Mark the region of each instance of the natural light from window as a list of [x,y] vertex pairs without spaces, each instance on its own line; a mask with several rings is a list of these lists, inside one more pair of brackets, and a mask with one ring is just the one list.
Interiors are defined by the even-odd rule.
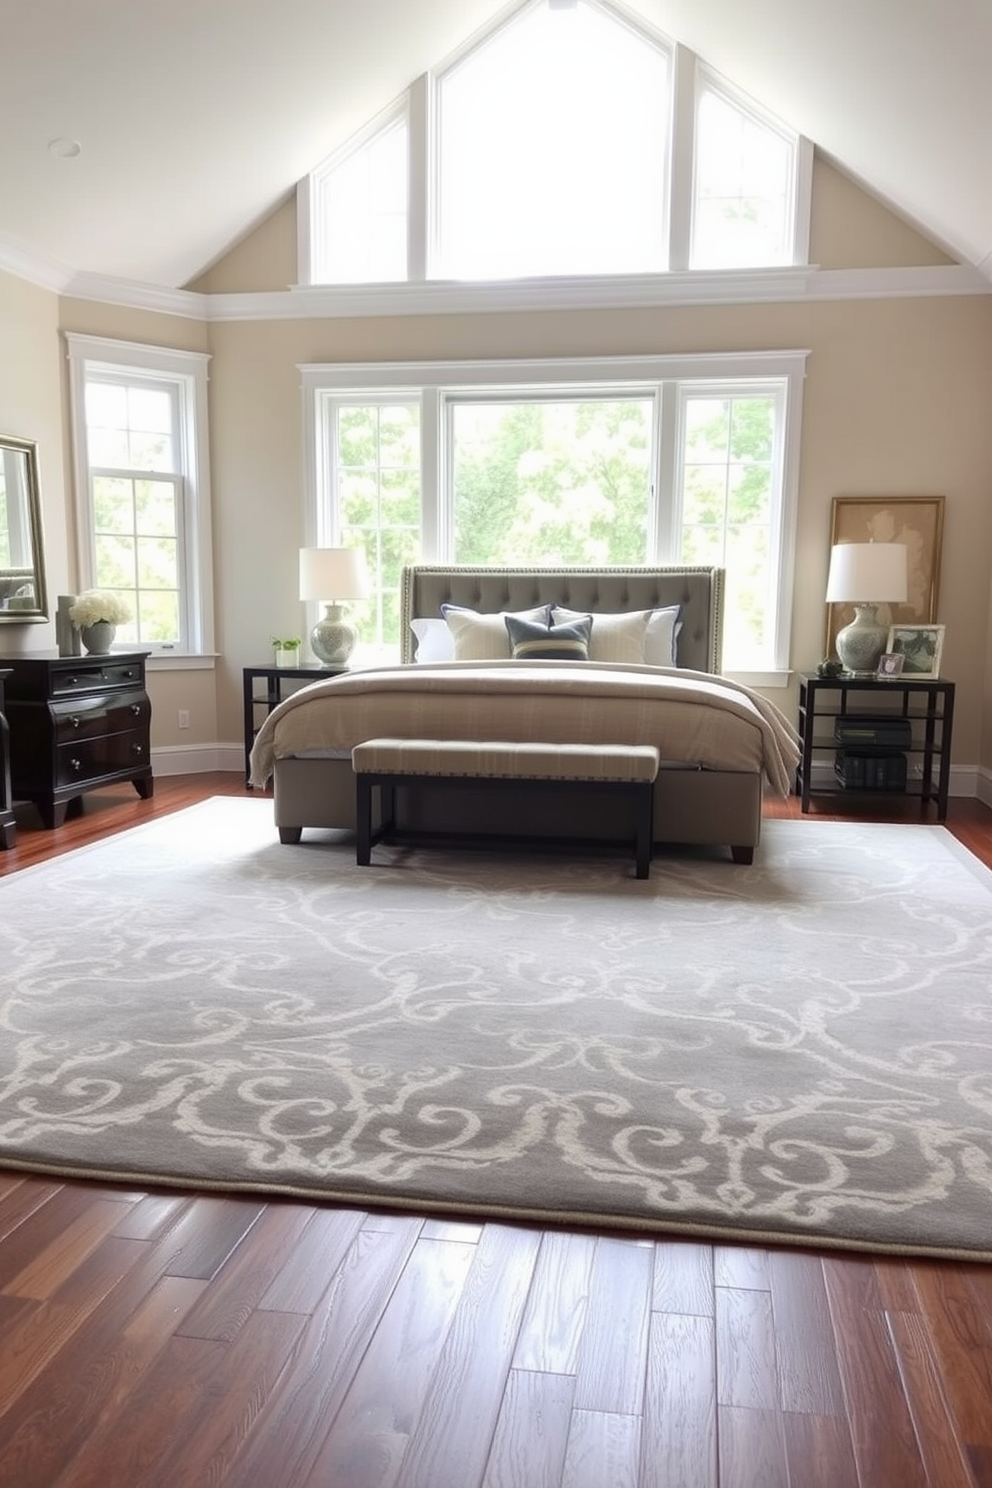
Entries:
[[691,267],[697,269],[769,266],[791,262],[793,234],[793,172],[794,146],[779,133],[712,88],[702,88],[697,113],[695,183]]
[[669,56],[645,36],[584,0],[563,8],[545,3],[522,13],[438,80],[439,126],[439,244],[435,278],[480,279],[657,271],[666,268],[665,210],[670,80]]

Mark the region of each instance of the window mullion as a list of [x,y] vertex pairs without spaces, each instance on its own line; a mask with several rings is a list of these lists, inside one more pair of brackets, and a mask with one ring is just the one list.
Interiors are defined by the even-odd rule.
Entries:
[[654,559],[661,563],[672,563],[680,560],[681,495],[677,474],[680,467],[682,443],[678,385],[672,381],[660,384],[656,415],[657,431],[656,478],[657,491]]
[[408,191],[407,214],[407,278],[409,282],[425,283],[434,248],[433,233],[435,187],[430,168],[432,149],[432,80],[424,73],[411,86],[408,96]]
[[450,410],[438,387],[425,385],[421,393],[421,533],[422,553],[425,561],[444,561],[450,559],[450,544],[452,497],[446,471],[451,467],[447,455],[450,439]]
[[673,69],[672,112],[671,186],[668,204],[668,268],[674,272],[687,272],[690,263],[695,137],[696,57],[686,47],[676,46]]

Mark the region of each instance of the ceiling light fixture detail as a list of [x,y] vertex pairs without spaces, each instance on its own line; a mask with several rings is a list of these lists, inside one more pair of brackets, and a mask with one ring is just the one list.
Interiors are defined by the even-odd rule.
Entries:
[[54,157],[60,159],[72,159],[77,157],[81,154],[82,146],[78,141],[67,137],[55,137],[48,142],[49,153]]

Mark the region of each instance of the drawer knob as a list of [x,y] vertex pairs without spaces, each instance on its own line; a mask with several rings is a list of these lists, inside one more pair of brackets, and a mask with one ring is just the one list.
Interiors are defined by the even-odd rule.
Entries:
[[81,726],[81,719],[77,716],[71,716],[69,721],[73,729],[77,729]]
[[131,745],[133,754],[140,755],[144,752],[142,743],[134,743]]
[[73,758],[70,762],[70,766],[73,772],[78,774],[82,769],[82,762],[78,759]]
[[141,712],[141,706],[135,703],[131,705],[130,711],[135,717],[140,716]]

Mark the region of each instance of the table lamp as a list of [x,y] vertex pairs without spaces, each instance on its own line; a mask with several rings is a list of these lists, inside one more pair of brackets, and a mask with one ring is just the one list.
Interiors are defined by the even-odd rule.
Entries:
[[323,665],[341,667],[347,665],[356,640],[356,631],[345,617],[341,601],[366,598],[369,589],[363,551],[353,548],[331,547],[314,547],[300,549],[300,599],[306,601],[323,601],[326,613],[314,625],[310,634],[310,643],[314,654]]
[[831,552],[826,597],[827,603],[847,603],[855,606],[855,618],[837,633],[835,643],[838,657],[848,672],[856,675],[873,675],[885,646],[889,628],[878,620],[876,608],[879,603],[904,603],[907,598],[907,554],[905,545],[901,543],[843,543],[834,545]]

